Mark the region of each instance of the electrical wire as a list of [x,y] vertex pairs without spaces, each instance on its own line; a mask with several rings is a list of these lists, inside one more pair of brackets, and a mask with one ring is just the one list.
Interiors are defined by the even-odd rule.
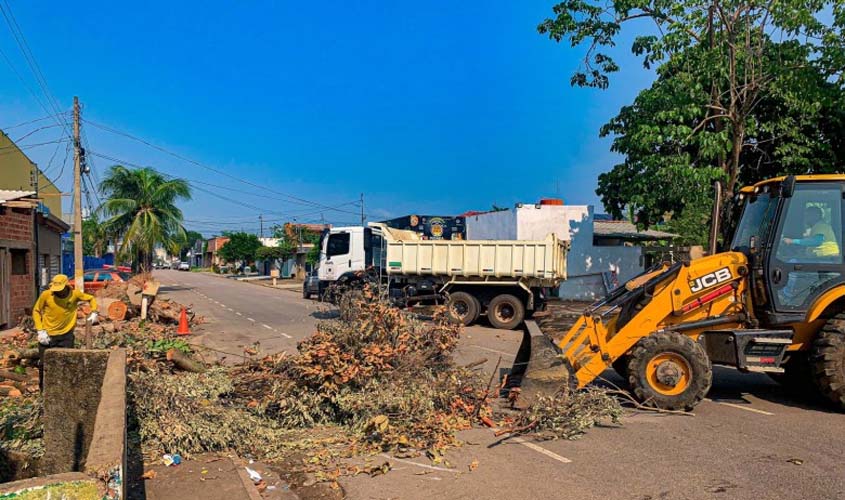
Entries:
[[230,174],[224,171],[204,164],[151,143],[141,138],[114,128],[109,126],[86,120],[86,123],[102,130],[134,140],[159,151],[186,162],[200,167],[258,189],[270,192],[289,199],[294,202],[321,208],[325,210],[329,210],[359,215],[359,212],[344,210],[332,207],[277,191]]
[[[274,210],[270,210],[265,207],[261,207],[228,197],[201,187],[201,185],[210,185],[221,189],[225,189],[224,187],[199,181],[189,179],[185,179],[193,188],[222,200],[253,210],[257,213],[266,213],[283,217],[302,217],[312,215],[322,212],[322,210],[312,211],[302,213],[282,212]],[[110,161],[134,168],[146,168],[142,165],[119,158],[94,151],[88,150],[87,152],[88,156],[95,156]],[[171,179],[175,179],[176,177],[166,173],[160,172],[165,177]],[[339,206],[349,205],[356,202],[348,202]]]
[[59,118],[58,122],[62,125],[63,130],[66,136],[70,139],[69,125],[61,112],[61,108],[53,95],[50,91],[43,73],[34,56],[23,32],[20,28],[9,4],[7,0],[3,0],[0,4],[0,10],[16,42],[32,72],[35,77],[36,82],[39,86],[44,94],[48,104],[55,115]]
[[[27,121],[10,126],[4,127],[0,127],[0,130],[8,131],[23,126],[40,122],[46,120],[51,119],[55,116],[51,114],[46,116],[39,118]],[[64,114],[68,114],[70,112],[65,111]],[[2,52],[2,49],[0,49],[0,52]]]

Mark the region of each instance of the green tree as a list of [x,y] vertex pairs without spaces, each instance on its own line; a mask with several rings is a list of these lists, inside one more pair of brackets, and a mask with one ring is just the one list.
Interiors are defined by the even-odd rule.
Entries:
[[[657,80],[600,130],[602,135],[614,135],[613,150],[625,156],[624,162],[600,176],[598,192],[607,210],[619,218],[625,211],[646,227],[670,214],[677,224],[697,224],[712,199],[711,183],[719,180],[727,190],[725,214],[732,195],[743,184],[786,172],[823,172],[841,168],[845,154],[843,147],[843,48],[842,33],[845,22],[845,2],[837,0],[765,2],[754,0],[615,0],[608,3],[590,0],[569,0],[554,6],[555,17],[541,23],[538,30],[556,40],[587,47],[583,65],[571,78],[572,85],[607,88],[610,75],[620,67],[602,50],[615,44],[622,26],[635,20],[649,20],[655,28],[638,25],[643,32],[633,40],[632,51],[642,57],[646,68],[657,67]],[[693,214],[682,215],[687,206]]]
[[187,181],[180,179],[168,179],[152,168],[129,169],[120,165],[113,165],[101,183],[100,189],[106,197],[99,210],[106,219],[103,224],[107,233],[115,235],[115,240],[119,242],[118,258],[131,260],[135,269],[148,270],[152,267],[153,248],[159,243],[173,253],[178,253],[179,241],[184,241],[186,237],[182,224],[183,218],[182,212],[175,204],[180,200],[190,200],[191,194]]
[[96,217],[90,217],[87,219],[83,220],[82,228],[83,246],[83,254],[89,256],[102,257],[106,250],[109,240],[105,227]]
[[228,262],[233,263],[240,261],[245,264],[254,263],[258,250],[263,246],[256,235],[243,232],[227,232],[223,234],[230,239],[217,253]]
[[194,231],[190,230],[185,232],[185,240],[180,242],[180,260],[186,260],[187,252],[193,248],[197,241],[204,240],[204,238],[201,233]]

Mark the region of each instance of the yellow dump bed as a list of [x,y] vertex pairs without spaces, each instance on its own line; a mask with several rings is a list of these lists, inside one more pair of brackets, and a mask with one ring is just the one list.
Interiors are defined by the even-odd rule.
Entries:
[[386,267],[388,275],[426,275],[448,277],[457,280],[468,280],[479,281],[501,279],[529,281],[542,280],[541,286],[555,286],[566,277],[566,258],[568,243],[551,234],[541,241],[497,240],[423,240],[410,231],[399,231],[381,226],[386,248]]

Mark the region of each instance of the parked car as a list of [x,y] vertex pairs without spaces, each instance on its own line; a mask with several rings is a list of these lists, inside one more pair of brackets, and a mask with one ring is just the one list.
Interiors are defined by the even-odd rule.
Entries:
[[303,283],[303,298],[308,299],[313,295],[317,295],[318,299],[321,299],[320,294],[319,279],[318,274],[316,269],[308,274],[305,279]]
[[[129,273],[112,269],[92,269],[85,270],[83,275],[85,292],[88,293],[104,288],[108,282],[123,282],[127,281],[132,277]],[[70,286],[74,287],[74,279],[69,281]]]
[[185,262],[180,262],[178,266],[178,270],[181,271],[190,271],[190,267],[189,263]]

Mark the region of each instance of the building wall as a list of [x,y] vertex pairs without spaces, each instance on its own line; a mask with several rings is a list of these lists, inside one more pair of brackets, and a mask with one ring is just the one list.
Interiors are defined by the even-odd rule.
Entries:
[[[30,191],[34,189],[31,182],[33,163],[23,152],[19,150],[13,141],[0,130],[0,151],[4,151],[0,156],[0,189]],[[39,171],[38,192],[43,204],[48,207],[51,213],[60,218],[63,216],[61,193],[57,187]]]
[[[9,325],[16,324],[18,319],[25,314],[24,309],[32,306],[35,299],[34,295],[33,258],[33,218],[31,209],[14,209],[7,207],[2,207],[0,217],[0,247],[4,247],[12,251],[26,251],[26,269],[24,274],[12,274],[12,262],[11,254],[6,264],[9,270],[9,292],[10,318]],[[0,283],[0,289],[5,288],[6,284]],[[4,289],[0,293],[7,293]]]
[[513,240],[517,239],[517,227],[516,214],[514,210],[503,210],[505,211],[490,212],[466,217],[467,240]]
[[559,239],[570,241],[570,247],[567,257],[567,279],[559,289],[560,297],[570,300],[593,300],[606,294],[605,283],[622,283],[642,272],[642,248],[621,246],[609,247],[593,245],[593,229],[594,213],[593,206],[525,205],[506,211],[486,213],[467,217],[467,227],[468,239],[497,239],[542,240],[550,233],[554,233]]
[[61,262],[62,255],[61,242],[61,234],[57,231],[39,224],[38,229],[38,253],[40,261],[40,268],[41,274],[39,278],[39,286],[43,289],[48,285],[53,276],[60,273],[62,265]]

